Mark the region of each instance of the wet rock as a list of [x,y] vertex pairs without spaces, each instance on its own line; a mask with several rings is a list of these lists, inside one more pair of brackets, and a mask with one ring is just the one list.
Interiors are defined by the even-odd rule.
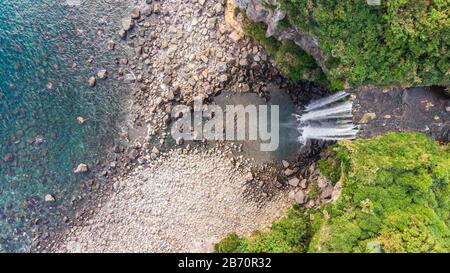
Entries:
[[103,80],[107,78],[107,70],[103,69],[101,70],[99,70],[97,74],[98,78]]
[[51,203],[56,201],[55,197],[53,195],[49,194],[47,194],[46,196],[45,194],[44,201],[47,203]]
[[88,172],[88,166],[86,164],[82,163],[81,164],[80,163],[74,171],[75,174],[80,173],[84,173]]
[[92,77],[89,78],[88,83],[90,87],[94,87],[96,84],[96,78],[92,76]]
[[80,116],[76,118],[77,122],[77,123],[81,125],[85,123],[86,119]]

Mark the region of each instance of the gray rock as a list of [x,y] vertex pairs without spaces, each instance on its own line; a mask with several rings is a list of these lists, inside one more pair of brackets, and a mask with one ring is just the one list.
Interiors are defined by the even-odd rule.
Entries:
[[228,81],[228,76],[226,75],[222,75],[218,77],[219,81],[220,82],[224,82]]
[[139,154],[138,150],[134,149],[132,149],[128,154],[128,158],[132,160],[136,160],[134,159],[138,158]]
[[158,149],[154,146],[151,151],[151,153],[153,153],[157,155],[160,153]]
[[324,199],[330,199],[332,196],[333,188],[331,187],[326,187],[326,188],[322,190],[321,194],[321,198]]
[[96,78],[92,76],[92,77],[89,78],[88,83],[90,87],[94,87],[96,84]]
[[252,172],[248,172],[246,176],[245,177],[245,181],[248,182],[252,181],[254,178]]
[[302,180],[299,185],[301,185],[299,186],[303,189],[306,189],[307,187],[307,179],[302,179]]
[[107,70],[103,69],[101,70],[99,70],[97,74],[97,76],[99,79],[103,79],[102,80],[107,78]]
[[303,191],[300,190],[295,193],[295,198],[294,196],[295,201],[299,204],[304,204],[306,203],[308,198],[307,197]]
[[49,194],[47,194],[46,196],[45,194],[44,200],[45,202],[50,203],[55,202],[56,200],[53,195]]
[[130,15],[132,19],[139,19],[141,16],[141,12],[139,8],[137,7],[133,9]]
[[284,171],[284,173],[286,176],[290,176],[294,174],[296,172],[292,169],[288,168]]
[[134,23],[131,17],[126,17],[124,18],[123,18],[121,22],[122,24],[122,28],[124,31],[128,31],[132,29],[134,27]]
[[296,187],[297,187],[300,181],[297,177],[295,177],[288,180],[289,185]]
[[86,164],[82,163],[81,164],[80,163],[74,171],[74,173],[84,173],[88,172],[88,166]]
[[241,38],[241,37],[238,32],[234,31],[229,35],[229,38],[235,42],[238,42]]
[[284,168],[288,168],[290,165],[288,161],[284,160],[282,160],[282,164]]
[[82,125],[83,124],[87,121],[86,120],[84,117],[78,116],[80,117],[76,117],[78,118],[76,119],[78,124]]

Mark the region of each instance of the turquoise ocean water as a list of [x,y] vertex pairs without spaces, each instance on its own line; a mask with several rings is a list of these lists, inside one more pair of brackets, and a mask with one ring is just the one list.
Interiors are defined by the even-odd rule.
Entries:
[[[87,83],[88,78],[105,67],[112,75],[117,68],[113,60],[122,54],[119,48],[112,52],[108,48],[108,41],[115,37],[114,31],[121,13],[124,9],[120,1],[90,1],[78,7],[69,6],[65,1],[39,0],[0,0],[0,251],[27,251],[36,233],[45,230],[45,226],[54,226],[61,222],[62,212],[71,210],[70,202],[79,191],[80,185],[87,175],[73,175],[73,169],[81,162],[92,164],[115,139],[117,122],[120,117],[118,103],[126,88],[111,76],[105,81],[98,81],[96,88],[90,88]],[[51,193],[56,199],[55,203],[45,204],[44,196]],[[75,121],[79,115],[88,120],[83,126]]]

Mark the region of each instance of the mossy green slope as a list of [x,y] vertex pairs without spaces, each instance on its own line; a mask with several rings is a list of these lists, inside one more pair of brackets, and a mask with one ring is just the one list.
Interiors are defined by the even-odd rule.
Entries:
[[287,217],[279,221],[275,221],[271,230],[266,232],[258,232],[249,237],[228,237],[227,246],[234,239],[239,247],[223,248],[225,240],[216,246],[216,251],[262,252],[372,252],[378,245],[383,252],[450,252],[450,221],[449,217],[450,205],[450,152],[448,146],[442,146],[420,133],[394,133],[367,140],[343,141],[330,148],[331,164],[321,164],[327,169],[323,173],[334,174],[339,173],[336,181],[343,184],[342,193],[336,203],[323,206],[320,212],[308,211],[297,207],[290,210]]
[[318,0],[279,0],[280,8],[286,11],[291,23],[317,39],[325,56],[329,60],[327,65],[330,69],[328,76],[330,81],[342,80],[353,86],[357,86],[365,84],[411,86],[416,85],[450,84],[450,62],[449,58],[450,30],[450,0],[397,0],[381,1],[381,6],[369,6],[365,0],[346,0],[340,1]]

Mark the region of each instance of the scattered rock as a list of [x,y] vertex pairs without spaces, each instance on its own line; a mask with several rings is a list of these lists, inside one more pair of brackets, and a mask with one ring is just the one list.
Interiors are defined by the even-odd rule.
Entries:
[[295,193],[295,198],[294,196],[295,201],[299,204],[304,204],[306,203],[308,198],[307,197],[303,191],[300,190]]
[[82,163],[81,164],[80,163],[74,171],[74,173],[84,173],[88,172],[88,166],[86,164]]
[[124,31],[128,31],[132,29],[134,25],[134,24],[131,17],[125,17],[127,18],[123,18],[121,22],[122,24],[122,28]]
[[131,13],[131,18],[134,19],[139,19],[141,17],[141,13],[140,9],[136,7],[136,8],[133,9]]
[[101,70],[99,70],[97,74],[97,76],[98,78],[103,80],[107,78],[107,70],[103,69]]
[[288,168],[284,171],[284,173],[286,176],[290,176],[294,174],[296,172],[292,169]]
[[297,187],[300,181],[297,177],[293,177],[295,178],[292,178],[288,180],[288,184],[292,186]]
[[128,154],[128,158],[132,160],[135,160],[137,157],[138,159],[139,153],[137,149],[131,149],[129,153]]
[[94,87],[96,84],[96,78],[92,76],[92,77],[89,78],[88,83],[90,87]]
[[86,119],[80,116],[78,118],[77,116],[77,120],[76,118],[78,124],[82,125],[83,124],[86,122]]
[[248,172],[246,176],[245,177],[245,181],[248,182],[252,181],[254,178],[252,172]]
[[228,81],[228,76],[224,74],[224,75],[219,76],[219,82],[224,82]]
[[241,35],[236,31],[233,31],[229,36],[229,38],[235,42],[237,42],[241,39]]
[[299,184],[302,189],[306,189],[307,187],[307,179],[303,179],[300,183],[301,184]]
[[284,168],[288,168],[290,165],[288,161],[284,160],[282,160],[282,164]]
[[153,153],[157,155],[160,153],[158,149],[154,146],[151,151],[151,153]]
[[324,199],[330,199],[332,195],[333,189],[332,187],[326,187],[326,188],[322,190],[321,194],[321,198]]
[[362,117],[359,123],[364,124],[368,123],[371,119],[372,120],[376,119],[376,113],[365,113]]
[[45,194],[44,200],[45,202],[50,203],[55,202],[56,200],[53,195],[49,194],[47,194],[46,196]]

